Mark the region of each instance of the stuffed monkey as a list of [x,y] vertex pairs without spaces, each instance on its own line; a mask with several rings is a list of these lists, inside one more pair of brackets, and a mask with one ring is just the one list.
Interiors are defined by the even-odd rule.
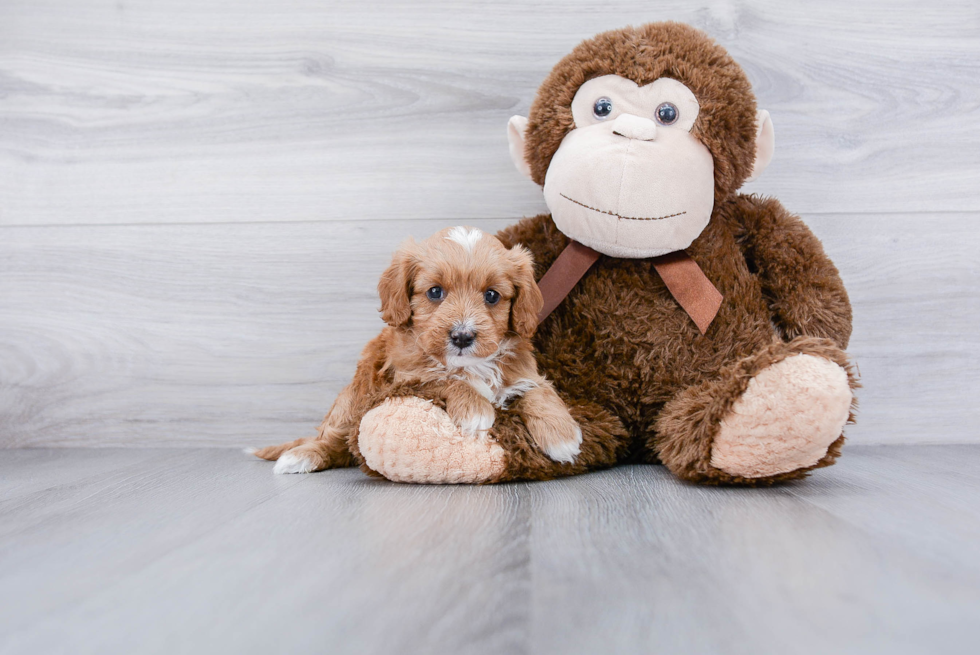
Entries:
[[[582,443],[574,462],[555,462],[533,445],[514,408],[499,412],[488,443],[446,438],[454,429],[443,411],[413,397],[391,398],[367,413],[351,440],[362,469],[407,482],[490,482],[555,478],[629,462],[662,463],[684,480],[715,484],[765,484],[797,478],[835,461],[844,442],[843,427],[852,417],[856,379],[845,351],[851,331],[851,307],[839,274],[810,230],[775,199],[738,194],[739,186],[759,175],[773,157],[774,135],[768,112],[758,110],[746,75],[723,48],[692,27],[674,23],[656,23],[603,33],[579,45],[557,64],[538,91],[527,119],[514,116],[508,126],[511,153],[518,169],[542,187],[550,213],[521,221],[498,235],[507,247],[520,244],[531,251],[546,304],[534,341],[540,371],[550,378],[582,430]],[[460,480],[459,470],[481,472]]]

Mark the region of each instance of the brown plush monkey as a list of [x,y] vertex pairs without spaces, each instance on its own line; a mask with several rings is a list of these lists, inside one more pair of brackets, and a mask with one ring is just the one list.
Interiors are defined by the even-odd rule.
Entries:
[[841,451],[843,426],[852,418],[856,380],[844,351],[851,333],[851,308],[838,272],[808,228],[773,199],[737,194],[740,185],[762,172],[772,157],[774,136],[768,113],[758,110],[746,76],[725,50],[696,29],[672,22],[606,32],[579,45],[555,67],[540,89],[527,119],[514,116],[509,125],[511,152],[519,169],[542,187],[551,214],[526,219],[497,235],[508,247],[522,243],[534,255],[538,280],[559,260],[541,287],[556,307],[542,322],[535,337],[540,371],[551,379],[582,429],[580,451],[572,463],[553,461],[531,443],[515,407],[500,411],[491,433],[496,440],[477,446],[454,437],[443,411],[413,397],[391,398],[368,413],[351,439],[365,470],[403,481],[454,481],[460,470],[479,471],[476,481],[553,478],[630,462],[662,463],[683,479],[708,483],[763,484],[801,477],[812,469],[832,464]]
[[[844,351],[851,333],[851,308],[837,271],[807,227],[775,200],[737,194],[742,183],[759,175],[773,156],[773,130],[768,114],[758,110],[745,74],[723,49],[694,28],[678,24],[662,23],[604,33],[582,44],[558,64],[540,89],[527,121],[517,116],[510,122],[511,151],[518,167],[542,186],[552,214],[526,220],[503,232],[504,243],[524,243],[536,257],[539,278],[572,238],[604,254],[539,329],[536,340],[541,368],[572,402],[591,401],[621,419],[629,437],[615,456],[663,463],[682,478],[704,482],[763,483],[801,477],[811,469],[832,464],[841,450],[843,425],[850,419],[856,381]],[[684,249],[724,298],[703,335],[666,287],[653,257]]]

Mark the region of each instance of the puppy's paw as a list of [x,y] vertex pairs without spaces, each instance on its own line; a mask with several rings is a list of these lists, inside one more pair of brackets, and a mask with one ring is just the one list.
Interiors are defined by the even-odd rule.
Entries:
[[281,455],[276,462],[273,471],[274,474],[309,473],[315,470],[316,465],[311,457],[288,452]]
[[582,433],[579,426],[575,425],[572,437],[563,442],[551,445],[544,448],[545,452],[552,460],[563,463],[574,463],[575,459],[580,453],[580,448],[582,441]]
[[488,432],[495,422],[495,409],[486,398],[476,393],[468,383],[459,383],[452,387],[446,397],[446,412],[455,424],[464,435],[476,438],[483,438],[488,436]]
[[565,410],[564,415],[559,414],[548,416],[529,416],[525,417],[527,427],[534,441],[549,458],[559,463],[573,463],[580,452],[580,448],[583,438],[581,429],[571,416]]
[[454,421],[463,434],[471,437],[478,438],[486,437],[490,428],[494,425],[495,419],[495,413],[492,407],[487,403],[486,407],[480,407],[473,413],[467,416],[458,417],[454,417]]

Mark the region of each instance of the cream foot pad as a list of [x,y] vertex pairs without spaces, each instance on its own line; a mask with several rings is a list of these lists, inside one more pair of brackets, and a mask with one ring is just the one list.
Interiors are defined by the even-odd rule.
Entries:
[[494,479],[504,472],[504,450],[490,438],[477,439],[463,435],[445,412],[428,401],[415,397],[390,398],[366,414],[361,421],[358,446],[368,466],[392,481],[414,483],[446,484],[479,483]]
[[801,354],[789,357],[763,370],[751,380],[745,392],[733,405],[730,413],[724,418],[712,448],[711,465],[732,475],[750,478],[770,476],[813,466],[826,454],[828,448],[841,434],[848,417],[852,398],[846,372],[838,365],[821,357]]

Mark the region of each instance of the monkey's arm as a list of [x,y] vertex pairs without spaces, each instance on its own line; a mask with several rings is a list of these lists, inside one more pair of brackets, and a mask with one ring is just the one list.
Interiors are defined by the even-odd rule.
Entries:
[[787,340],[799,336],[813,336],[833,339],[842,349],[847,347],[852,328],[852,311],[848,296],[837,269],[824,252],[822,245],[800,218],[791,214],[775,199],[750,196],[738,196],[725,211],[737,227],[736,232],[748,263],[759,278],[776,322]]

